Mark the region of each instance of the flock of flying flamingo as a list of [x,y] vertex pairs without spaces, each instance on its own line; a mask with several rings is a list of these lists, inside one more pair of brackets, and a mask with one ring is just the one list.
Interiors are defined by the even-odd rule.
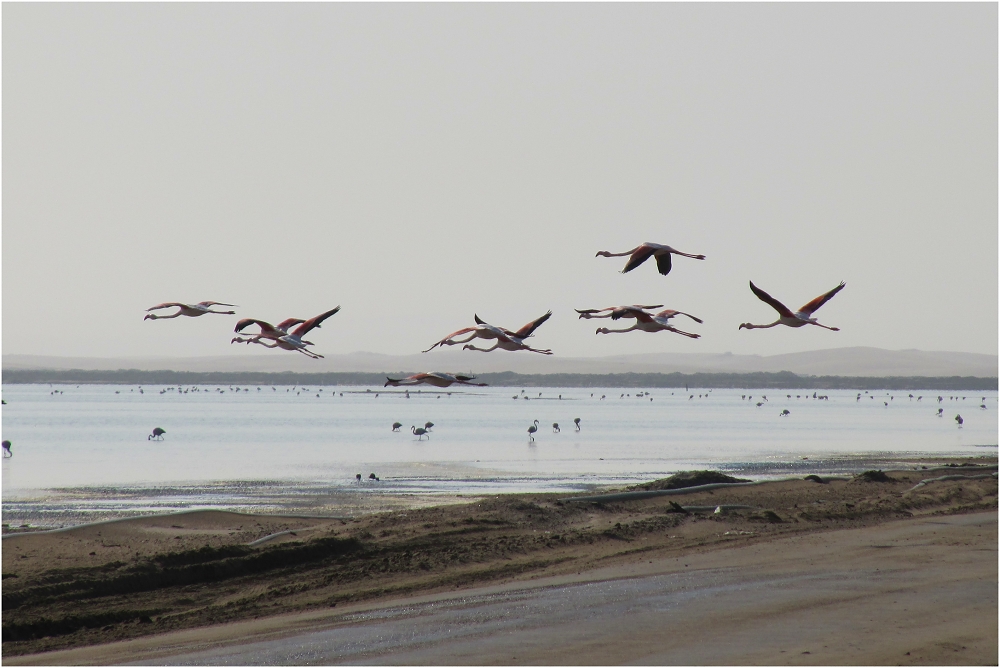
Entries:
[[[445,346],[462,345],[464,350],[490,352],[499,349],[510,351],[527,351],[547,355],[553,354],[551,350],[530,347],[525,341],[553,315],[551,310],[515,330],[493,325],[474,315],[475,326],[462,328],[449,334],[422,352]],[[301,353],[313,359],[324,357],[308,349],[313,343],[302,338],[340,310],[338,306],[309,319],[289,318],[275,325],[259,319],[247,318],[238,321],[234,331],[238,336],[254,324],[259,332],[234,337],[230,343],[252,343]],[[653,309],[662,308],[664,304],[615,306],[596,309],[576,309],[580,319],[607,318],[612,320],[631,319],[636,322],[625,329],[597,328],[596,334],[624,333],[638,330],[651,333],[667,331],[696,339],[701,335],[681,330],[671,325],[671,320],[682,315],[701,325],[704,321],[691,314],[672,309],[666,309],[653,313]],[[814,325],[834,331],[839,329],[819,324],[812,314],[845,287],[844,283],[807,303],[795,312],[750,282],[750,289],[758,298],[776,310],[779,316],[775,322],[763,325],[741,323],[739,329],[769,328],[779,325],[794,327]],[[654,257],[659,274],[666,276],[672,269],[672,254],[704,261],[705,255],[684,253],[666,245],[646,242],[628,251],[617,253],[598,251],[594,257],[629,257],[621,273],[628,273]],[[476,377],[436,371],[413,374],[400,379],[387,378],[385,385],[397,387],[426,384],[446,389],[454,384],[481,386],[486,384],[472,382]],[[206,301],[192,305],[170,302],[150,307],[149,312],[174,307],[179,310],[170,315],[161,316],[148,313],[144,319],[175,318],[181,316],[196,317],[209,313],[233,315],[235,311],[213,311],[211,306],[236,306],[212,301]],[[477,347],[472,343],[476,338],[494,342],[492,347]],[[413,426],[410,430],[420,438],[428,433],[426,429]],[[527,429],[531,441],[538,427],[536,422]]]
[[[490,324],[475,315],[475,326],[463,328],[453,332],[423,351],[428,352],[440,346],[463,345],[463,350],[490,352],[497,349],[512,351],[522,350],[548,355],[552,354],[551,350],[530,347],[525,341],[553,314],[551,310],[515,331]],[[267,347],[299,352],[315,360],[324,357],[307,348],[315,344],[301,338],[340,310],[339,306],[307,320],[290,318],[273,325],[263,320],[247,318],[238,321],[234,331],[239,335],[254,324],[259,332],[233,337],[232,343],[258,344]],[[701,335],[676,329],[669,321],[678,316],[685,316],[697,323],[703,322],[700,318],[681,311],[666,309],[655,313],[651,310],[664,307],[660,304],[615,306],[598,309],[576,309],[580,319],[602,318],[636,320],[632,326],[622,329],[597,328],[596,334],[623,333],[638,330],[648,332],[670,331],[696,340]],[[770,324],[741,323],[739,329],[769,328],[779,325],[794,327],[813,325],[834,331],[839,329],[818,323],[813,313],[845,287],[845,282],[805,304],[797,311],[793,311],[750,282],[750,288],[754,295],[777,311],[779,318]],[[666,245],[646,242],[628,251],[617,253],[598,251],[595,257],[630,257],[621,273],[628,273],[651,258],[655,258],[658,272],[665,277],[672,269],[672,254],[704,261],[705,255],[684,253]],[[212,306],[236,307],[211,300],[192,305],[170,302],[150,307],[144,319],[167,319],[181,316],[196,317],[209,313],[231,315],[236,312],[211,310]],[[447,387],[453,384],[483,385],[471,382],[475,377],[441,372],[427,372],[400,379],[387,378],[386,386],[429,384],[438,387]],[[476,347],[472,342],[476,338],[494,342],[491,348]],[[169,315],[157,315],[149,312],[176,307],[176,312]]]

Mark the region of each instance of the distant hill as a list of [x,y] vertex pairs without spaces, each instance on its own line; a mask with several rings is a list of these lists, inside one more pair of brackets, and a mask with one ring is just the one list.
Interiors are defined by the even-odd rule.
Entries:
[[402,356],[360,352],[312,360],[292,352],[275,351],[271,354],[251,353],[213,357],[169,358],[80,358],[22,355],[2,355],[3,370],[115,370],[124,369],[204,372],[393,373],[433,370],[470,371],[478,374],[511,372],[521,374],[570,374],[683,373],[736,374],[789,372],[802,376],[892,377],[998,377],[998,355],[934,351],[902,350],[897,351],[866,347],[849,347],[769,356],[696,353],[641,354],[586,358],[572,358],[500,351],[487,354],[448,350]]

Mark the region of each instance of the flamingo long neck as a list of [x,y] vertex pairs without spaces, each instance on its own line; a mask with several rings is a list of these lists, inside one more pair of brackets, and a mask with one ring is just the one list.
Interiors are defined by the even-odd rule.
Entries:
[[769,328],[782,324],[781,323],[780,319],[766,325],[758,325],[747,323],[743,326],[748,329]]
[[628,256],[634,253],[639,247],[624,252],[618,253],[614,253],[607,251],[602,251],[597,254],[606,257],[615,257]]

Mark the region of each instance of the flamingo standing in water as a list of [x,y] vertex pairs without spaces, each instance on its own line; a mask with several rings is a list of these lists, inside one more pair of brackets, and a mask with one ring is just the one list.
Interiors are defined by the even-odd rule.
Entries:
[[[538,327],[551,317],[552,312],[548,310],[546,314],[526,324],[516,331],[490,325],[475,315],[476,327],[465,328],[452,333],[423,352],[428,352],[438,346],[464,344],[464,349],[487,352],[500,348],[510,351],[526,350],[548,355],[552,354],[551,350],[534,349],[524,343],[524,340],[531,336]],[[492,348],[478,348],[467,344],[475,338],[494,339],[498,342]],[[459,341],[455,338],[465,334],[471,334],[468,338]]]
[[211,301],[204,301],[192,305],[170,302],[157,305],[149,308],[146,312],[173,307],[178,307],[178,311],[170,315],[156,315],[148,312],[144,319],[169,319],[181,316],[196,317],[209,313],[233,315],[236,311],[214,311],[209,308],[212,306],[222,306],[237,307],[234,305]]
[[467,376],[441,372],[426,372],[412,375],[402,379],[393,379],[388,377],[384,387],[391,386],[407,386],[412,385],[427,384],[442,388],[448,387],[455,383],[473,386],[488,386],[484,383],[477,383],[469,382],[475,379],[475,376]]
[[12,457],[11,444],[10,440],[3,440],[2,443],[3,457],[8,458]]
[[668,323],[670,319],[679,315],[684,315],[698,322],[703,321],[691,315],[670,309],[665,310],[655,314],[651,314],[633,307],[622,307],[617,318],[612,314],[613,320],[627,317],[636,319],[636,323],[627,329],[613,330],[606,328],[600,328],[596,329],[596,334],[621,333],[637,330],[649,332],[670,331],[692,338],[700,338],[700,334],[693,334],[675,328]]
[[416,435],[418,435],[418,440],[421,440],[423,436],[428,433],[426,429],[422,428],[418,428],[414,426],[411,426],[411,432]]
[[533,424],[528,427],[527,431],[529,435],[530,440],[534,443],[534,438],[533,434],[537,432],[538,428],[539,420],[534,420]]
[[753,293],[762,301],[768,304],[778,312],[779,318],[775,322],[764,325],[757,325],[749,323],[742,323],[738,329],[770,328],[780,324],[791,327],[801,327],[808,324],[815,325],[833,331],[839,331],[839,328],[821,325],[811,315],[847,285],[842,281],[839,286],[805,304],[797,312],[793,312],[783,304],[755,286],[751,280],[750,287]]
[[152,432],[147,438],[147,440],[163,440],[163,434],[166,433],[164,429],[157,427]]
[[700,260],[704,260],[706,256],[684,253],[669,246],[649,242],[645,242],[631,250],[619,253],[612,253],[608,251],[600,251],[594,256],[612,257],[631,256],[621,273],[627,273],[639,266],[651,257],[655,257],[659,274],[666,276],[672,269],[671,254],[681,255],[687,257]]

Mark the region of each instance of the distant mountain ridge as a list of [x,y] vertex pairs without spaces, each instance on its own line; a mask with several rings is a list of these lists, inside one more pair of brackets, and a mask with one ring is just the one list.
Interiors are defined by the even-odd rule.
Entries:
[[419,354],[398,356],[359,352],[313,360],[289,352],[181,358],[157,357],[131,358],[98,358],[21,355],[2,355],[2,369],[161,370],[208,372],[353,372],[392,373],[440,370],[491,373],[511,372],[523,374],[719,373],[790,372],[800,375],[881,377],[898,376],[950,377],[957,376],[998,377],[998,355],[938,351],[890,350],[868,347],[848,347],[765,356],[724,353],[653,353],[599,357],[564,357],[502,352],[487,354],[448,350]]

